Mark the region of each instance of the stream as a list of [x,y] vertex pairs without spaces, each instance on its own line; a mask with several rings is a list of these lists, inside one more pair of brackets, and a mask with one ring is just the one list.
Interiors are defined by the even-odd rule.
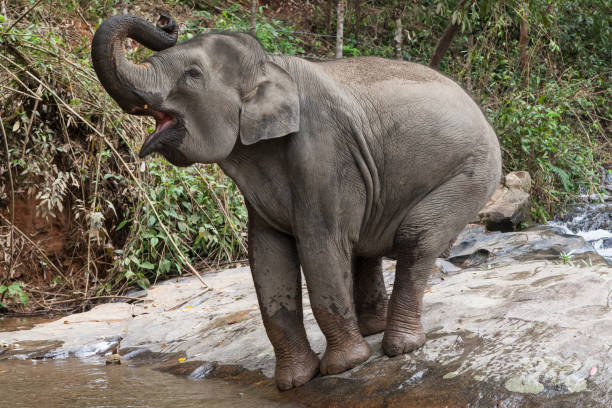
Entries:
[[548,223],[550,225],[559,228],[563,233],[581,236],[596,252],[612,264],[612,200],[607,202],[594,204],[585,204],[574,207],[563,216],[559,217],[555,220]]
[[105,365],[104,359],[80,359],[70,358],[62,360],[16,360],[0,361],[0,407],[27,408],[42,406],[46,408],[75,407],[145,407],[158,408],[173,407],[241,408],[288,407],[292,405],[277,403],[267,399],[265,394],[268,390],[246,392],[246,388],[236,384],[216,379],[198,380],[171,375],[148,368],[122,365]]

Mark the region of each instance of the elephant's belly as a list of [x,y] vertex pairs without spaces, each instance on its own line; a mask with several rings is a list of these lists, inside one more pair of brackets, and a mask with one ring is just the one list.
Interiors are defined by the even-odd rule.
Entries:
[[364,228],[361,233],[358,241],[354,247],[354,255],[371,257],[372,256],[384,256],[393,257],[393,251],[395,236],[401,220],[394,221],[384,223]]

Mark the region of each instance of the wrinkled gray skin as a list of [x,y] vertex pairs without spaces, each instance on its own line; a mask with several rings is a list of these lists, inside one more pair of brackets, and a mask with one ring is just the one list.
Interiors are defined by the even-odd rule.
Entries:
[[[125,111],[153,116],[157,119],[157,131],[142,145],[141,158],[156,151],[178,166],[216,162],[236,182],[246,199],[249,215],[249,257],[264,324],[276,354],[276,383],[282,391],[305,383],[320,371],[323,375],[343,372],[366,360],[371,352],[363,336],[385,330],[382,347],[389,357],[413,351],[426,342],[420,319],[424,289],[435,260],[489,199],[500,179],[500,150],[496,136],[476,104],[457,84],[435,71],[420,65],[377,58],[354,58],[315,64],[296,57],[266,55],[258,42],[247,34],[204,34],[174,46],[178,29],[168,16],[162,16],[156,28],[135,16],[115,16],[102,24],[93,40],[92,55],[95,69],[104,87]],[[321,361],[309,346],[302,319],[300,266],[305,276],[314,315],[328,342]],[[125,59],[122,42],[128,36],[159,52],[140,65]],[[394,289],[388,302],[381,273],[381,256],[395,257],[398,261]]]

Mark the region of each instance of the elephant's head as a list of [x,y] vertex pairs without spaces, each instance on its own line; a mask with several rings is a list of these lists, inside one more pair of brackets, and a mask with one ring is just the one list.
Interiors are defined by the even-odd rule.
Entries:
[[[247,145],[266,139],[281,137],[299,130],[299,101],[297,87],[291,75],[270,60],[256,39],[247,34],[203,34],[177,45],[178,27],[168,15],[162,15],[156,26],[132,15],[117,15],[103,22],[95,34],[92,45],[92,59],[95,70],[105,89],[125,111],[132,114],[153,116],[157,123],[155,132],[147,137],[140,151],[140,158],[157,151],[175,165],[184,166],[197,162],[208,163],[222,160],[230,154],[238,140]],[[142,63],[134,63],[126,58],[123,45],[127,36],[158,52]]]

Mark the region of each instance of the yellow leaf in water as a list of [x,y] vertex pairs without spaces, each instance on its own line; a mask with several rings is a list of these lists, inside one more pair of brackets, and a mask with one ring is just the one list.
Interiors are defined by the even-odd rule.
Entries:
[[182,363],[182,362],[186,361],[186,358],[182,357],[178,359],[178,362]]

